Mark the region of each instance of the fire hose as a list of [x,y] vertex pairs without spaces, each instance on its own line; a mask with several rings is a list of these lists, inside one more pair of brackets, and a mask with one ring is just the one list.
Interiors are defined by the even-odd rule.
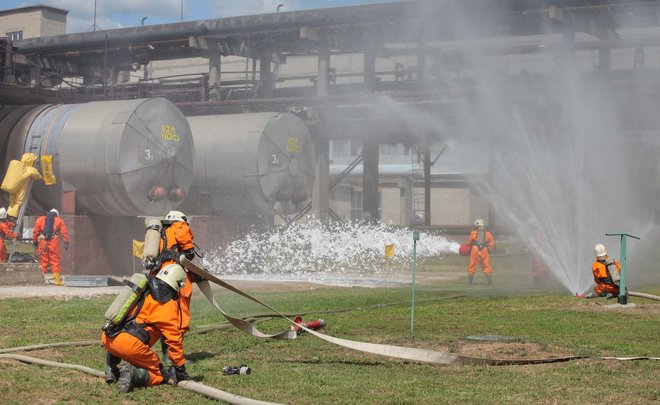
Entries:
[[[241,405],[272,405],[277,403],[260,401],[240,396],[227,392],[190,380],[177,382],[177,387],[201,394],[211,398],[227,402],[227,403]],[[98,377],[104,377],[104,372],[80,365],[45,360],[27,356],[15,354],[0,354],[0,359],[7,359],[19,361],[24,363],[63,368],[76,370]]]
[[660,301],[660,296],[655,296],[655,295],[638,292],[629,291],[627,295],[632,296],[649,299],[657,301]]
[[[223,315],[229,322],[239,329],[254,336],[281,339],[294,339],[297,335],[293,329],[276,334],[268,335],[259,331],[251,324],[242,319],[231,317],[219,307],[212,293],[209,281],[240,295],[269,309],[285,320],[316,337],[337,345],[359,351],[418,362],[435,364],[508,365],[541,364],[554,363],[586,358],[588,356],[568,356],[555,358],[537,359],[497,359],[481,358],[422,349],[354,341],[330,336],[306,327],[303,323],[296,323],[295,320],[247,293],[227,283],[182,256],[179,261],[188,270],[205,280],[198,283],[199,288],[206,297]],[[646,359],[660,360],[660,357],[609,357],[604,359],[629,360]]]

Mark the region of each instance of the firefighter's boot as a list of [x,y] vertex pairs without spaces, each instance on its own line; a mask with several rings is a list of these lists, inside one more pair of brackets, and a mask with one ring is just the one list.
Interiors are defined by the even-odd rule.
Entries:
[[149,380],[149,373],[145,369],[133,366],[128,363],[124,363],[120,370],[119,377],[117,381],[118,392],[125,393],[132,391],[134,388],[146,386]]
[[492,285],[492,279],[491,275],[486,275],[487,284],[490,285]]
[[49,285],[51,284],[48,277],[47,273],[43,273],[44,281],[45,285]]
[[110,384],[115,383],[119,379],[120,373],[118,366],[121,360],[120,358],[106,352],[106,358],[105,379],[105,383]]
[[54,285],[59,286],[64,286],[64,283],[61,278],[59,273],[53,273],[54,279]]
[[471,273],[469,276],[468,282],[469,284],[473,284],[474,282],[474,277]]

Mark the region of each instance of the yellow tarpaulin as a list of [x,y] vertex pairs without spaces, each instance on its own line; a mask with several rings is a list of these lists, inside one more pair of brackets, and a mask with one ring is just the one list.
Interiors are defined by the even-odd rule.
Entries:
[[142,258],[144,246],[144,242],[135,240],[133,240],[133,255],[139,258]]
[[394,256],[395,250],[395,244],[385,244],[385,257],[390,258],[391,258]]
[[46,185],[53,185],[57,183],[57,180],[53,168],[53,159],[52,155],[41,155],[41,165],[43,176],[43,180]]

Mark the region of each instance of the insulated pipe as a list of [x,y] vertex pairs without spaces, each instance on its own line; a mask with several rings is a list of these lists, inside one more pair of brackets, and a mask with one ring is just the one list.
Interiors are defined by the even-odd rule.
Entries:
[[9,129],[5,129],[5,119],[0,120],[0,135],[8,144],[4,153],[4,167],[13,159],[20,159],[23,153],[32,152],[38,156],[53,155],[53,169],[57,182],[53,187],[36,181],[32,190],[32,211],[59,207],[63,192],[75,191],[76,209],[80,213],[121,216],[144,215],[159,215],[176,207],[186,195],[193,178],[194,145],[187,120],[174,104],[163,98],[93,102],[82,104],[33,106]]
[[265,112],[241,114],[198,116],[187,117],[195,140],[195,153],[196,157],[195,176],[192,189],[193,194],[205,194],[210,195],[212,210],[229,216],[262,213],[268,215],[286,215],[298,213],[310,202],[314,180],[315,153],[309,129],[301,119],[290,113]]

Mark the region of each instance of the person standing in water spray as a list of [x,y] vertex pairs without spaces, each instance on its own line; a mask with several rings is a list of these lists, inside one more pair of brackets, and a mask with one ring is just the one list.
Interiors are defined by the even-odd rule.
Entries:
[[474,280],[474,275],[478,264],[482,267],[488,283],[490,286],[492,283],[492,267],[490,262],[489,251],[493,249],[495,244],[494,238],[491,232],[487,230],[483,219],[479,218],[474,223],[474,227],[469,236],[467,243],[471,245],[470,252],[470,259],[468,267],[469,284],[473,284]]

